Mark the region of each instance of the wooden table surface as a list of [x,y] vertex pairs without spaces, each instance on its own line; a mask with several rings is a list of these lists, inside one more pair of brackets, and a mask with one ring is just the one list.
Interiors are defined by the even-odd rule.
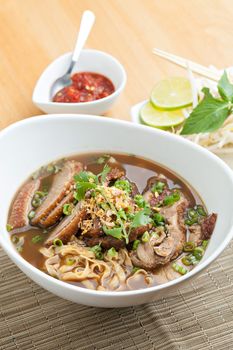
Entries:
[[227,0],[99,0],[0,0],[0,124],[0,129],[18,120],[41,113],[33,104],[31,98],[34,86],[43,69],[54,59],[65,52],[72,50],[76,37],[81,14],[86,8],[94,11],[96,15],[96,23],[87,43],[87,47],[106,51],[117,57],[124,64],[128,77],[127,85],[119,101],[108,114],[114,117],[129,120],[130,106],[147,97],[153,85],[160,79],[168,75],[176,74],[186,74],[183,70],[153,55],[151,51],[154,46],[194,60],[206,65],[212,64],[221,67],[233,64],[232,48],[233,28],[233,0]]

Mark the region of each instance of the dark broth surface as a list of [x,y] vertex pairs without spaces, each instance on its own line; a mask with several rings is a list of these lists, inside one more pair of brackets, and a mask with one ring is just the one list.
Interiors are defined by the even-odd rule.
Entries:
[[[119,162],[118,167],[123,167],[129,179],[137,184],[140,194],[146,186],[148,178],[159,174],[163,174],[166,177],[171,188],[180,188],[188,199],[192,208],[197,204],[203,204],[201,198],[194,189],[178,176],[169,170],[151,161],[143,159],[133,155],[113,154],[109,154]],[[49,233],[54,227],[48,229],[44,229],[30,226],[25,231],[16,233],[20,237],[24,237],[24,243],[21,251],[20,252],[23,258],[39,269],[44,270],[44,263],[45,259],[39,250],[43,245],[43,241],[47,239]],[[85,170],[91,171],[95,174],[99,174],[104,166],[100,164],[96,164],[96,160],[104,153],[91,153],[89,154],[83,154],[71,157],[66,159],[75,159],[84,164]],[[50,175],[43,179],[41,185],[40,190],[44,190],[49,191],[54,175]],[[137,283],[134,281],[133,289],[137,289],[147,287],[141,278]],[[34,243],[32,242],[33,238],[38,235],[44,238],[42,242]],[[84,287],[80,283],[74,282],[76,283],[70,282],[70,283]]]

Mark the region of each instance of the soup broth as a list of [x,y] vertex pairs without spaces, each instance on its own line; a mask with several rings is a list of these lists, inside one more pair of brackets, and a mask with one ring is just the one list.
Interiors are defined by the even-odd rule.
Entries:
[[202,258],[215,224],[216,214],[208,214],[200,197],[194,189],[181,178],[169,170],[151,161],[140,158],[134,155],[92,153],[79,155],[51,163],[41,168],[27,180],[17,193],[10,208],[7,227],[13,243],[20,254],[35,267],[56,278],[82,287],[100,290],[125,290],[145,288],[177,278],[189,272]]

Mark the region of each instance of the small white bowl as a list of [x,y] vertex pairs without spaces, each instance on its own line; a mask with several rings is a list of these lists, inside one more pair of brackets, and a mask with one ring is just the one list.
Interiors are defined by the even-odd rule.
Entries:
[[115,92],[104,98],[95,101],[78,103],[59,103],[51,101],[50,88],[55,80],[66,72],[70,63],[72,53],[67,53],[59,57],[50,64],[44,71],[37,82],[32,97],[33,103],[40,109],[49,114],[52,113],[76,113],[100,115],[109,110],[124,88],[127,80],[125,69],[119,61],[109,54],[101,51],[90,49],[84,49],[81,53],[78,62],[73,69],[73,73],[82,71],[99,73],[110,79],[113,83],[115,88]]
[[[29,277],[41,286],[59,296],[77,303],[102,307],[117,307],[141,304],[171,295],[176,294],[178,289],[189,283],[218,257],[233,237],[233,177],[231,169],[220,159],[205,149],[185,139],[164,131],[123,121],[84,115],[67,115],[34,116],[11,125],[0,133],[0,162],[1,166],[0,179],[0,244],[17,266]],[[214,212],[218,213],[217,223],[206,252],[202,260],[192,271],[177,279],[163,284],[144,289],[128,291],[112,292],[91,290],[72,285],[53,278],[30,264],[15,249],[6,230],[7,217],[10,206],[15,193],[28,176],[41,166],[54,160],[70,155],[96,151],[134,154],[157,162],[177,173],[196,189],[203,199],[209,212]],[[14,287],[14,281],[12,281],[12,290]]]

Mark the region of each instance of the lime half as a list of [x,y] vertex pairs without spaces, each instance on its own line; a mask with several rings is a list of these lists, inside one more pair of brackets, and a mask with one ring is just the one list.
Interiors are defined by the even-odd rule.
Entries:
[[192,90],[190,82],[187,78],[181,77],[172,77],[161,81],[156,84],[151,93],[150,99],[154,106],[161,109],[172,110],[181,108],[186,107],[192,104]]
[[141,109],[140,112],[140,117],[142,122],[147,125],[150,126],[158,128],[165,129],[176,126],[180,124],[184,121],[185,118],[182,112],[182,110],[176,111],[165,111],[157,109],[150,103],[152,102],[147,102],[149,103],[144,104]]

